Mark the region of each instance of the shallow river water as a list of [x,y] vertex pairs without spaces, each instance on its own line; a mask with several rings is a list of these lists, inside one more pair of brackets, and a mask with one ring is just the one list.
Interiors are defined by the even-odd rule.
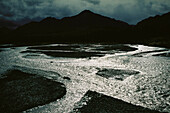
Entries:
[[[77,46],[80,46],[73,49],[63,49],[59,50],[51,49],[49,50],[45,49],[41,50],[33,49],[26,47],[9,47],[1,48],[0,57],[0,75],[11,69],[18,69],[28,73],[36,74],[64,83],[66,87],[67,91],[66,95],[62,98],[56,101],[46,105],[40,106],[30,109],[24,112],[43,113],[66,113],[71,112],[76,104],[84,95],[88,90],[95,91],[112,97],[117,98],[130,103],[157,110],[166,112],[170,112],[170,57],[162,56],[153,56],[157,54],[165,53],[169,54],[170,50],[168,49],[156,47],[150,47],[142,45],[127,45],[124,47],[133,47],[138,49],[130,51],[115,49],[109,49],[105,50],[102,48],[106,46],[110,47],[110,45],[90,44],[86,45],[82,44]],[[101,55],[91,55],[87,57],[71,57],[67,55],[67,57],[63,56],[56,56],[43,53],[44,52],[62,52],[60,51],[71,52],[76,50],[76,51],[95,52],[97,54],[103,54]],[[113,77],[100,76],[97,72],[102,71],[108,71],[109,74],[113,72]],[[76,46],[72,44],[53,44],[51,45],[45,45],[45,47],[64,46]],[[132,71],[139,72],[134,74],[129,74],[128,71]],[[119,73],[123,71],[125,72],[122,74],[115,74],[117,69]],[[71,79],[62,79],[65,77],[69,78]],[[102,72],[106,74],[108,72]]]

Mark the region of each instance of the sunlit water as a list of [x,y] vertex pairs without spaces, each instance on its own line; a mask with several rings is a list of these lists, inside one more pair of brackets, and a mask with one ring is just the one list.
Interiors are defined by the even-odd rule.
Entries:
[[[152,56],[152,55],[161,53],[169,51],[145,53],[141,54],[141,56],[133,56],[133,54],[148,51],[162,50],[165,48],[151,47],[140,45],[128,45],[130,46],[138,48],[138,50],[129,52],[111,52],[102,57],[82,58],[63,58],[51,57],[44,54],[32,53],[31,54],[25,53],[20,53],[21,51],[25,51],[28,47],[5,48],[1,49],[0,56],[0,64],[1,62],[0,71],[1,75],[10,69],[18,69],[29,73],[33,73],[64,83],[67,89],[67,93],[63,98],[49,104],[44,105],[33,108],[24,112],[43,113],[67,113],[72,111],[75,105],[83,96],[88,90],[96,91],[112,97],[120,99],[133,104],[138,105],[152,109],[155,109],[161,111],[170,112],[170,58],[166,57]],[[109,79],[96,75],[99,69],[104,69],[102,68],[113,69],[123,69],[139,71],[140,73],[136,75],[132,75],[121,81],[114,79]],[[86,51],[90,51],[92,48],[85,47]],[[64,77],[69,77],[71,80],[62,79]],[[93,47],[99,47],[103,45],[93,45]],[[79,49],[84,49],[83,47]]]

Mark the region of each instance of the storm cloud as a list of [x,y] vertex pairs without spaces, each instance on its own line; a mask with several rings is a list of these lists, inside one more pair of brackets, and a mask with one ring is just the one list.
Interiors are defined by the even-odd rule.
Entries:
[[96,5],[100,4],[100,0],[83,0],[85,1],[93,4]]
[[71,16],[75,15],[84,10],[87,9],[99,14],[120,20],[128,22],[130,24],[135,24],[139,21],[150,16],[166,13],[170,11],[170,0],[1,0],[0,3],[0,18],[2,18],[15,21],[28,19],[29,20],[40,20],[44,18],[49,16],[59,18],[59,19],[64,17]]

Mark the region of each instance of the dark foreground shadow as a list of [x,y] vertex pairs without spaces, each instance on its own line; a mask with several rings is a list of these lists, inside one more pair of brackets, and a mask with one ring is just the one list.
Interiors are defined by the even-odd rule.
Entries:
[[139,106],[133,105],[131,104],[118,99],[113,98],[99,93],[91,91],[88,91],[80,101],[80,102],[77,103],[77,107],[76,105],[72,113],[160,113],[160,112]]
[[36,107],[37,106],[46,104],[61,98],[66,94],[66,89],[64,85],[64,84],[50,80],[40,76],[26,73],[17,70],[13,70],[4,75],[4,78],[0,79],[0,113],[16,113],[24,111],[30,108]]

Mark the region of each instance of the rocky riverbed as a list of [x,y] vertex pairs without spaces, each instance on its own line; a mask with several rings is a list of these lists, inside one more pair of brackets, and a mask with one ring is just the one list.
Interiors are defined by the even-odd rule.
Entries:
[[[91,110],[91,112],[102,112],[102,109],[98,107],[102,105],[105,112],[111,112],[124,110],[124,112],[128,112],[130,110],[137,112],[141,112],[140,110],[148,112],[170,112],[169,102],[170,96],[169,76],[170,70],[169,56],[167,55],[170,51],[169,49],[156,47],[152,47],[141,45],[131,45],[127,44],[123,45],[122,44],[114,45],[92,44],[53,44],[49,45],[25,46],[22,47],[14,46],[1,46],[0,59],[1,66],[0,69],[0,100],[1,98],[0,106],[2,112],[21,112],[19,111],[27,112],[40,113],[49,112],[54,113],[85,112]],[[93,98],[84,102],[85,97]],[[115,103],[120,103],[121,107]],[[111,105],[116,106],[114,109]],[[109,103],[105,103],[107,99]]]

